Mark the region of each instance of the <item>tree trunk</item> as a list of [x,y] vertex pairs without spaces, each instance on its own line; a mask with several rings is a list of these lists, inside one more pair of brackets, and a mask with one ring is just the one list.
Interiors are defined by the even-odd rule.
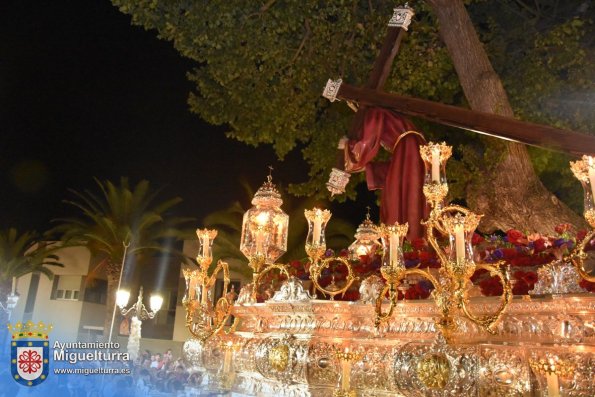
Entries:
[[[120,277],[121,266],[108,262],[107,267],[107,287],[106,310],[104,321],[104,337],[107,342],[109,336],[110,330],[114,325],[112,321],[113,312],[116,301],[116,294]],[[117,311],[114,320],[115,323],[119,318],[119,314]],[[119,329],[116,326],[115,329]]]
[[[499,229],[504,231],[513,228],[528,232],[553,233],[555,225],[566,222],[579,226],[585,225],[584,219],[570,209],[545,188],[535,173],[525,146],[518,143],[504,141],[500,143],[503,151],[503,160],[484,175],[481,183],[472,183],[467,189],[467,202],[474,211],[484,215],[480,227],[484,231],[489,232]],[[502,84],[491,64],[466,10],[462,0],[428,0],[438,18],[440,34],[448,49],[465,95],[472,109],[480,111],[513,117],[513,112]]]

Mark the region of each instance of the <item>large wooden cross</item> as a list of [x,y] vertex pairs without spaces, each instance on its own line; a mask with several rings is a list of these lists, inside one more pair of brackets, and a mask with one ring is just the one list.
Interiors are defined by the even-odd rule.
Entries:
[[383,92],[382,88],[390,72],[392,64],[413,15],[413,10],[406,6],[396,8],[388,26],[388,31],[367,83],[364,87],[357,87],[346,84],[339,80],[329,80],[322,95],[330,100],[342,100],[358,103],[358,108],[348,135],[350,139],[359,139],[366,107],[384,107],[404,115],[419,117],[434,122],[500,138],[515,141],[534,146],[565,152],[574,155],[595,154],[595,136],[538,124],[531,123],[489,113],[481,112],[420,99]]

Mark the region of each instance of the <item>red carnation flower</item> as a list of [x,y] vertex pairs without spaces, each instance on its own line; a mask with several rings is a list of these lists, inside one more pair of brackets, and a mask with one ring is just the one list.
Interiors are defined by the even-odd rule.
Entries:
[[426,245],[426,243],[424,239],[422,238],[416,238],[411,241],[411,243],[412,247],[417,250],[419,250],[423,249]]
[[486,240],[479,234],[478,233],[474,233],[472,237],[472,245],[477,245],[481,243]]
[[563,234],[571,229],[572,226],[568,223],[564,223],[557,225],[555,228],[556,233],[561,234],[559,235]]
[[578,283],[584,289],[590,292],[595,292],[595,284],[594,282],[590,282],[584,279],[580,279],[582,280]]
[[533,242],[534,246],[535,253],[538,253],[544,251],[546,248],[545,240],[541,238],[539,238]]
[[403,254],[405,260],[413,260],[418,259],[419,255],[418,256],[418,252],[413,251],[411,252],[407,252]]
[[517,256],[517,250],[514,248],[503,248],[502,251],[504,259],[511,259]]
[[510,229],[507,233],[508,242],[512,244],[522,244],[524,239],[526,241],[525,237],[522,232],[519,231],[515,229]]
[[587,233],[588,232],[584,229],[582,229],[578,231],[576,237],[577,242],[578,242],[582,241],[585,237]]
[[527,295],[529,290],[530,289],[528,284],[522,280],[518,280],[515,284],[512,291],[514,295]]
[[471,281],[475,283],[478,280],[486,273],[489,272],[485,269],[478,269],[473,275],[471,278]]
[[420,251],[419,254],[419,258],[421,262],[425,262],[429,261],[432,257],[430,253],[426,251]]
[[526,272],[522,279],[525,282],[530,286],[532,286],[538,281],[538,277],[536,273],[534,272]]

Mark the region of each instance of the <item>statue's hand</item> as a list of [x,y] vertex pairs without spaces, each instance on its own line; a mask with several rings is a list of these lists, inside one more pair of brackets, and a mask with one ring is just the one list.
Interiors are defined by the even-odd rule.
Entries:
[[349,140],[346,136],[343,136],[339,141],[336,149],[343,150],[347,144]]

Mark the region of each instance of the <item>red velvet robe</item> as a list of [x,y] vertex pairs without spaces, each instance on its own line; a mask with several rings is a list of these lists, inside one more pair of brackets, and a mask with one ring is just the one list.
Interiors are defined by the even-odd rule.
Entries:
[[[421,133],[415,132],[415,126],[408,120],[388,110],[380,108],[371,108],[366,112],[360,141],[350,141],[345,147],[345,166],[347,172],[356,172],[365,170],[367,183],[369,190],[383,189],[381,196],[380,221],[386,224],[402,223],[409,222],[409,232],[407,237],[410,241],[414,238],[423,236],[424,229],[420,222],[428,216],[429,209],[422,191],[425,171],[424,164],[419,152],[419,146],[427,143]],[[378,152],[381,146],[392,153],[392,159],[388,162],[372,161]]]

